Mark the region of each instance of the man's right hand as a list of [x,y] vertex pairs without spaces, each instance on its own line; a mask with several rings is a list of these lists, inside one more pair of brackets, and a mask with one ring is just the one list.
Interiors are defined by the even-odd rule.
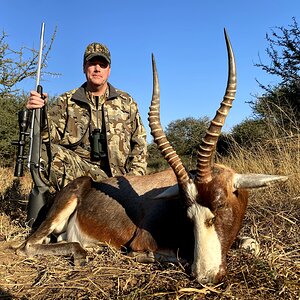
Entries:
[[47,93],[43,93],[43,99],[39,93],[33,90],[30,93],[30,97],[29,97],[27,102],[26,104],[26,108],[29,109],[36,109],[41,108],[46,104],[48,100],[48,96]]

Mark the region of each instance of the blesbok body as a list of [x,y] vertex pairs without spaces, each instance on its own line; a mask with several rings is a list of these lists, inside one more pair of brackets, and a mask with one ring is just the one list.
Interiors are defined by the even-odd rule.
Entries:
[[[147,258],[149,260],[164,256],[180,257],[191,262],[192,275],[201,283],[219,282],[226,273],[226,256],[240,229],[247,205],[248,195],[247,189],[266,186],[278,181],[284,181],[288,177],[280,176],[254,174],[242,175],[225,166],[212,163],[212,157],[220,132],[235,96],[236,88],[236,72],[234,56],[229,40],[225,31],[229,65],[227,86],[223,100],[202,141],[197,154],[197,169],[193,172],[187,172],[183,166],[180,159],[167,140],[160,123],[159,106],[160,97],[156,66],[153,57],[153,93],[149,116],[149,123],[154,140],[171,168],[164,171],[143,176],[122,176],[108,179],[98,183],[94,182],[88,177],[80,177],[71,182],[57,194],[45,221],[41,225],[23,244],[17,251],[26,255],[47,254],[58,254],[62,255],[73,254],[75,260],[85,258],[86,254],[85,248],[103,241],[119,249],[124,248],[131,252],[148,253]],[[61,235],[58,239],[66,240],[67,243],[43,244],[51,233]]]

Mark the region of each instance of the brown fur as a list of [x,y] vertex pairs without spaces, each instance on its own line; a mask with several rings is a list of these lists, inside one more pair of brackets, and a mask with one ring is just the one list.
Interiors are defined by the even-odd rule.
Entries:
[[199,203],[209,208],[215,216],[215,226],[219,235],[219,237],[222,241],[222,247],[224,254],[226,254],[236,238],[240,229],[245,213],[248,202],[248,191],[243,189],[237,190],[233,190],[233,177],[235,173],[233,170],[225,166],[216,164],[213,171],[213,178],[211,182],[198,186],[200,196]]

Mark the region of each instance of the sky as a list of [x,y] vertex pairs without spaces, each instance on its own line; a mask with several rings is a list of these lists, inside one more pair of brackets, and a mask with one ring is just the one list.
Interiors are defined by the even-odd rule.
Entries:
[[[227,81],[227,57],[223,29],[227,30],[236,58],[238,83],[236,98],[223,130],[229,132],[233,127],[253,115],[249,102],[263,93],[256,80],[264,84],[275,84],[277,79],[253,65],[261,60],[267,65],[271,61],[266,52],[268,45],[265,35],[280,26],[287,27],[293,23],[292,18],[300,19],[300,0],[253,0],[249,1],[233,0],[212,0],[208,1],[194,0],[179,1],[175,0],[91,0],[87,1],[55,0],[1,0],[1,30],[7,34],[6,42],[15,50],[23,46],[39,48],[41,24],[45,23],[45,44],[49,45],[55,27],[57,32],[49,58],[46,71],[61,74],[58,76],[42,75],[41,83],[45,92],[52,96],[58,96],[64,92],[80,86],[85,80],[82,70],[83,54],[87,45],[92,42],[101,42],[109,47],[112,59],[110,83],[117,88],[128,92],[137,102],[150,141],[147,117],[152,93],[151,53],[155,55],[161,91],[161,121],[164,128],[172,121],[189,117],[200,118],[206,116],[213,118],[223,97]],[[35,88],[35,79],[25,80],[22,87],[26,93]]]

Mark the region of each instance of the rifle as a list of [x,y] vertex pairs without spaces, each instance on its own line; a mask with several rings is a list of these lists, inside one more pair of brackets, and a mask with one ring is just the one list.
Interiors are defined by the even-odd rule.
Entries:
[[[43,122],[42,118],[44,115],[44,107],[39,109],[33,109],[32,111],[26,110],[19,112],[19,126],[20,128],[19,141],[12,143],[18,146],[18,153],[14,176],[20,177],[24,175],[23,166],[23,160],[27,158],[24,154],[25,137],[29,134],[26,131],[28,127],[29,119],[31,113],[30,140],[28,163],[28,167],[30,170],[34,185],[29,196],[27,212],[27,217],[28,225],[32,227],[33,224],[36,220],[41,209],[46,204],[45,195],[49,189],[48,185],[44,181],[40,173],[41,142],[41,126]],[[44,23],[41,24],[40,45],[38,57],[38,62],[36,80],[36,91],[42,96],[44,92],[40,83],[42,60],[42,56],[44,36]]]

